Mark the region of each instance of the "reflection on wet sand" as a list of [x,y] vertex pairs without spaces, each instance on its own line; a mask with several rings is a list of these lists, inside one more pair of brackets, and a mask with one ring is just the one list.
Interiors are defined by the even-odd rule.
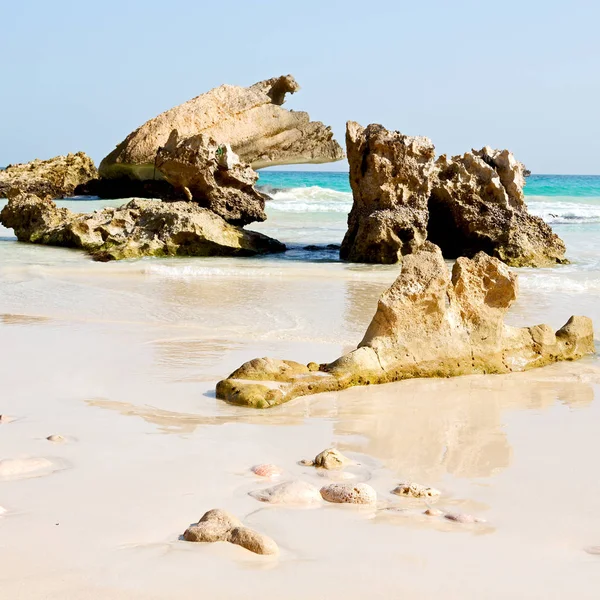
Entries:
[[[334,431],[340,438],[340,447],[352,451],[360,451],[382,460],[387,467],[409,479],[429,482],[439,480],[446,474],[468,478],[488,477],[510,465],[512,450],[504,429],[505,412],[517,410],[546,409],[559,402],[575,408],[589,405],[594,397],[594,389],[590,384],[577,381],[555,381],[539,380],[538,376],[525,373],[496,376],[473,376],[444,380],[413,380],[369,388],[366,393],[358,388],[351,389],[339,396],[336,406]],[[600,381],[600,374],[596,370],[596,380]]]
[[50,321],[51,319],[47,317],[8,313],[0,314],[0,323],[7,325],[31,325],[42,324]]
[[125,416],[137,416],[159,427],[164,433],[191,433],[199,426],[218,425],[234,422],[268,426],[275,425],[298,425],[308,418],[331,421],[334,438],[341,449],[368,455],[382,461],[384,466],[406,479],[427,483],[438,481],[446,474],[466,478],[486,478],[511,465],[512,450],[504,428],[504,421],[511,410],[545,410],[559,402],[572,408],[589,406],[594,397],[593,383],[600,383],[600,366],[596,358],[582,363],[580,369],[571,365],[559,365],[527,373],[487,376],[472,376],[441,380],[431,379],[413,380],[371,387],[357,387],[339,393],[323,394],[297,400],[274,409],[265,410],[245,409],[217,402],[218,415],[211,416],[171,411],[103,399],[88,400],[88,405],[117,411]]

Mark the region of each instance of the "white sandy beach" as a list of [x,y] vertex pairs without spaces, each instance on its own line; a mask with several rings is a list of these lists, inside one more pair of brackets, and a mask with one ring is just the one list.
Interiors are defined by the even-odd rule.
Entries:
[[[359,341],[381,293],[393,280],[399,268],[261,260],[151,260],[107,265],[94,263],[75,251],[21,245],[6,242],[0,273],[0,413],[15,418],[0,425],[0,460],[44,458],[43,470],[20,479],[16,462],[0,468],[0,564],[0,597],[13,600],[219,598],[391,598],[406,594],[419,598],[595,598],[600,585],[599,557],[585,550],[600,545],[600,517],[596,509],[599,405],[600,362],[596,356],[523,374],[411,381],[307,397],[264,411],[229,406],[214,397],[214,384],[250,357],[263,356],[328,361]],[[323,504],[311,509],[263,505],[247,493],[268,486],[248,470],[256,463],[273,462],[286,470],[281,480],[298,478],[320,485],[325,480],[313,469],[296,463],[334,445],[361,464],[354,471],[378,491],[378,509]],[[514,325],[547,322],[557,328],[572,314],[585,314],[600,322],[594,277],[564,269],[561,296],[552,286],[559,270],[521,270],[522,293],[510,316]],[[272,537],[280,547],[279,557],[260,557],[232,544],[189,544],[178,537],[207,510],[218,507],[232,512],[248,525]],[[404,479],[435,486],[443,492],[436,507],[483,517],[487,523],[467,525],[421,515],[426,505],[394,496],[389,492]],[[585,250],[572,240],[573,253],[585,260]],[[64,443],[45,440],[52,433],[66,437]]]

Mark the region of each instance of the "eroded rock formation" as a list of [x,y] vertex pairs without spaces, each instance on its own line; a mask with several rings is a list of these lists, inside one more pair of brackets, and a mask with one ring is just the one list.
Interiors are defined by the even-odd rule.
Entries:
[[60,156],[45,160],[37,159],[28,163],[10,165],[0,172],[0,198],[7,197],[8,191],[12,188],[18,189],[25,193],[36,194],[42,196],[48,195],[53,198],[61,198],[72,196],[76,187],[89,181],[97,176],[97,170],[91,158],[82,152]]
[[356,385],[376,384],[417,377],[445,377],[479,373],[503,373],[526,370],[561,360],[573,360],[594,352],[593,329],[590,318],[574,316],[556,333],[547,325],[518,328],[503,324],[504,315],[517,296],[517,276],[501,261],[482,252],[471,259],[462,257],[457,260],[450,275],[439,248],[426,241],[417,252],[406,256],[399,277],[380,299],[374,318],[357,349],[329,364],[316,366],[265,358],[250,360],[217,385],[217,397],[234,403],[262,408],[286,402],[297,396],[344,389]]
[[428,239],[440,247],[445,257],[472,256],[481,250],[514,267],[530,266],[541,267],[565,262],[565,246],[562,241],[541,218],[529,214],[524,199],[523,188],[525,184],[524,167],[508,150],[494,150],[486,146],[481,151],[474,151],[450,158],[443,155],[436,161],[436,175],[429,203]]
[[406,136],[396,132],[389,132],[378,124],[364,128],[350,121],[347,125],[347,150],[354,203],[348,219],[348,229],[340,251],[341,258],[355,262],[388,263],[398,262],[402,256],[413,252],[427,239],[440,246],[445,258],[471,257],[481,250],[513,266],[547,266],[564,262],[565,245],[543,220],[528,213],[523,194],[525,167],[507,150],[493,150],[488,147],[449,158],[443,155],[435,162],[434,147],[428,138]]
[[212,211],[230,223],[243,226],[252,222],[266,220],[266,215],[264,211],[265,197],[253,187],[259,177],[249,165],[241,163],[228,144],[220,144],[208,135],[200,134],[180,140],[178,133],[175,129],[164,147],[159,149],[156,158],[156,165],[171,185],[183,191],[187,198]]
[[222,85],[165,112],[150,120],[134,131],[101,162],[99,169],[102,178],[119,178],[152,179],[156,177],[154,162],[158,149],[166,144],[172,131],[176,128],[181,139],[200,134],[209,135],[221,144],[228,143],[243,163],[250,164],[253,169],[276,165],[331,162],[343,159],[343,151],[334,139],[330,128],[319,122],[313,122],[307,113],[287,110],[281,107],[287,93],[294,93],[301,88],[290,74],[259,82],[247,88],[238,86]]
[[435,150],[429,138],[406,136],[398,132],[391,132],[379,125],[373,124],[365,128],[354,122],[348,122],[346,134],[347,155],[350,168],[349,176],[354,200],[353,206],[348,218],[348,230],[341,245],[340,256],[344,261],[392,264],[398,262],[402,255],[413,252],[427,239],[428,202],[431,192]]
[[285,246],[279,242],[262,234],[245,230],[229,224],[216,214],[191,202],[164,203],[158,200],[133,199],[120,208],[106,208],[90,214],[74,213],[65,208],[58,208],[52,200],[26,194],[17,194],[12,196],[7,204],[0,213],[0,221],[5,227],[13,229],[19,241],[83,249],[89,252],[94,259],[104,261],[147,256],[245,256],[285,251]]

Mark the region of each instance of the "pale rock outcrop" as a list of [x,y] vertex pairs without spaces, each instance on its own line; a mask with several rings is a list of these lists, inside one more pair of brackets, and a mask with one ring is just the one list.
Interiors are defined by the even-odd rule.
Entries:
[[69,154],[65,156],[59,156],[46,160],[37,159],[25,164],[16,164],[7,166],[5,170],[0,170],[0,198],[6,197],[11,188],[18,189],[23,192],[43,196],[49,195],[53,198],[62,198],[72,196],[77,186],[97,177],[97,170],[91,158],[81,151],[74,154]]
[[357,349],[329,364],[321,365],[319,370],[288,361],[257,359],[244,364],[227,378],[217,384],[217,397],[233,403],[263,408],[286,402],[297,396],[344,389],[351,386],[382,383],[417,377],[446,377],[478,373],[504,373],[526,370],[562,360],[574,360],[594,352],[593,329],[591,319],[574,315],[556,334],[546,325],[518,328],[503,324],[504,315],[517,296],[517,276],[501,261],[481,252],[472,259],[461,257],[455,262],[451,275],[438,247],[427,241],[417,252],[406,256],[399,277],[381,297],[374,317]]
[[182,139],[200,134],[208,135],[220,143],[228,143],[243,163],[248,163],[255,169],[276,165],[333,162],[343,158],[343,151],[334,139],[330,128],[319,122],[313,122],[307,113],[287,110],[281,107],[287,93],[294,93],[301,88],[290,74],[259,82],[247,88],[229,85],[222,85],[169,110],[150,120],[134,131],[101,162],[99,169],[101,178],[124,177],[142,179],[152,179],[156,176],[154,162],[158,149],[166,144],[171,133],[175,128]]
[[228,144],[219,144],[211,136],[200,134],[180,140],[177,130],[174,130],[165,145],[158,150],[156,158],[156,166],[176,189],[183,190],[188,200],[193,201],[217,214],[231,224],[243,226],[252,222],[266,220],[266,215],[264,211],[265,197],[253,187],[259,177],[249,165],[241,163]]
[[391,264],[399,261],[401,256],[415,251],[427,239],[428,200],[431,192],[434,167],[435,147],[428,138],[407,136],[397,132],[390,132],[380,125],[372,124],[365,128],[354,122],[348,122],[346,134],[347,155],[350,168],[350,180],[354,201],[352,209],[348,217],[348,229],[341,246],[340,257],[347,261]]
[[341,247],[340,258],[354,262],[394,264],[404,255],[414,252],[426,239],[438,245],[446,258],[471,257],[482,250],[512,266],[546,266],[566,262],[564,243],[542,219],[529,214],[524,200],[525,168],[508,150],[494,150],[488,147],[449,158],[443,155],[435,162],[434,147],[428,138],[406,136],[373,124],[365,128],[353,122],[348,122],[346,136],[351,185],[354,201],[348,220],[348,229]]
[[107,208],[88,214],[74,213],[65,208],[58,208],[50,198],[40,198],[34,195],[19,194],[13,196],[0,213],[0,221],[5,227],[13,229],[19,241],[83,249],[89,252],[94,259],[103,261],[150,256],[245,256],[285,251],[285,246],[279,242],[262,234],[242,229],[229,224],[216,214],[193,203],[185,202],[164,203],[157,200],[133,199],[120,208]]
[[446,258],[475,255],[478,251],[483,251],[514,267],[530,266],[534,267],[549,266],[566,262],[564,243],[541,218],[529,214],[524,199],[523,188],[525,184],[524,167],[508,150],[495,150],[485,147],[479,151],[474,151],[450,158],[443,155],[436,161],[436,175],[429,203],[428,239],[439,246]]
[[204,514],[198,523],[189,527],[183,534],[183,540],[191,542],[205,542],[212,543],[220,541],[229,542],[243,547],[257,554],[266,555],[278,554],[277,544],[269,537],[254,530],[243,526],[242,522],[234,516],[220,509],[212,509]]

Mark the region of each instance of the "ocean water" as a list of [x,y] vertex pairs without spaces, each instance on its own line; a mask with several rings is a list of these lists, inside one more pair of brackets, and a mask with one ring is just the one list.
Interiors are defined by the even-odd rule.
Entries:
[[[0,312],[39,312],[39,298],[45,294],[44,305],[49,310],[66,311],[75,291],[61,291],[67,279],[79,281],[75,311],[88,316],[96,311],[130,316],[138,312],[129,295],[115,295],[114,281],[127,282],[131,293],[143,295],[142,303],[151,305],[150,317],[159,320],[180,319],[193,322],[208,320],[219,312],[219,304],[199,312],[193,303],[183,303],[175,295],[167,302],[157,302],[151,293],[165,283],[202,283],[204,297],[211,288],[216,299],[221,294],[231,294],[236,286],[245,288],[248,302],[238,299],[238,313],[230,318],[234,330],[236,322],[242,332],[252,330],[245,318],[257,312],[256,304],[269,305],[262,323],[255,323],[261,334],[278,337],[271,329],[276,297],[287,309],[283,337],[290,336],[289,330],[306,328],[301,337],[309,340],[312,335],[355,342],[373,310],[377,296],[398,274],[398,266],[340,263],[337,248],[343,238],[352,201],[347,172],[307,172],[261,171],[258,185],[272,197],[267,206],[268,220],[250,227],[287,243],[289,250],[285,254],[247,259],[201,258],[144,259],[113,264],[96,264],[79,251],[17,243],[12,231],[0,227]],[[526,199],[530,212],[544,218],[565,241],[570,265],[544,269],[520,269],[521,296],[510,316],[515,323],[548,322],[558,327],[574,312],[600,315],[600,176],[533,175],[526,181]],[[87,212],[109,205],[118,206],[122,201],[76,198],[58,202],[74,211]],[[334,318],[317,316],[319,303],[327,302],[332,313],[336,314],[336,302],[354,316],[364,308],[365,314],[350,322],[339,314]],[[296,313],[295,302],[307,302],[314,308],[310,322],[306,323]],[[99,305],[103,297],[111,306]]]

